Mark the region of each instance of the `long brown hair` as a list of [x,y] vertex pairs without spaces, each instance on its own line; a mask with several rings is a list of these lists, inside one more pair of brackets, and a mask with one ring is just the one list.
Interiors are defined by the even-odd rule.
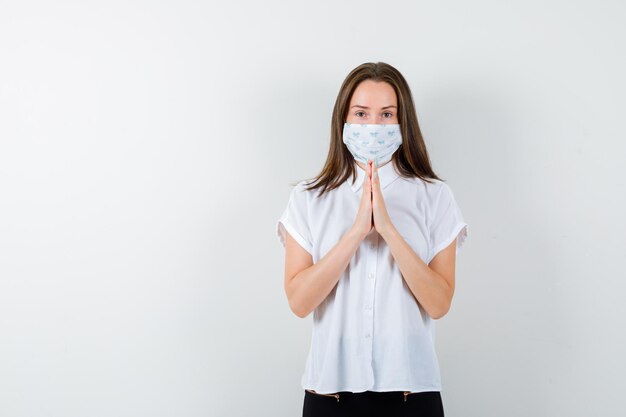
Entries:
[[398,102],[398,118],[403,142],[392,156],[392,162],[401,176],[407,178],[418,177],[430,183],[430,179],[442,180],[433,172],[427,151],[418,122],[411,92],[407,82],[400,72],[389,64],[381,62],[361,64],[350,72],[342,84],[333,109],[329,150],[325,164],[320,173],[305,185],[307,190],[321,189],[319,196],[338,187],[351,176],[353,184],[356,179],[356,170],[354,158],[347,147],[343,142],[343,127],[347,116],[348,108],[352,95],[359,84],[364,80],[383,81],[388,83],[394,88]]

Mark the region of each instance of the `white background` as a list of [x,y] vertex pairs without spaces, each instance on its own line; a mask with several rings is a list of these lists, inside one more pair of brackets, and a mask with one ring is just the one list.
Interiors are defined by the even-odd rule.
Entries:
[[166,416],[300,416],[304,394],[299,384],[309,343],[312,315],[300,320],[289,309],[283,288],[283,251],[274,226],[286,204],[291,182],[318,174],[327,155],[332,106],[345,75],[362,62],[384,61],[398,68],[409,82],[435,171],[451,185],[469,227],[469,236],[457,261],[456,290],[451,311],[437,323],[437,349],[441,364],[445,416],[561,416],[614,415],[623,405],[625,289],[625,213],[626,7],[622,1],[331,1],[199,2],[198,1],[0,2],[0,413],[3,417]]

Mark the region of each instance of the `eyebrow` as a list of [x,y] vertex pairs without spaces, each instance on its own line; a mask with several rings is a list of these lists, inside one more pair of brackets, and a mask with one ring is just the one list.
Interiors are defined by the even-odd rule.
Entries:
[[[357,107],[365,109],[369,109],[370,108],[365,106],[359,105],[353,105],[351,108]],[[391,105],[387,106],[381,108],[383,109],[392,108],[392,107],[397,109],[398,108],[394,105]]]

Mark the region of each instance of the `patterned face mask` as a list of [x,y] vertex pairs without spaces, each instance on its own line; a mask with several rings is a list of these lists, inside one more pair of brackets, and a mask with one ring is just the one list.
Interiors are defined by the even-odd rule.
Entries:
[[355,159],[366,164],[368,163],[368,159],[372,159],[378,166],[387,162],[391,159],[392,154],[397,150],[402,142],[402,138],[399,124],[372,124],[344,123],[343,132],[343,143],[345,143]]

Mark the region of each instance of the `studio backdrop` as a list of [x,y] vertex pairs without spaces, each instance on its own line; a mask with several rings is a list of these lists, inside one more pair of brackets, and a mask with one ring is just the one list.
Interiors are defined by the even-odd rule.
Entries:
[[622,409],[625,341],[626,163],[626,83],[626,7],[619,1],[416,1],[220,2],[115,0],[107,2],[4,1],[0,3],[0,416],[10,417],[300,416],[304,394],[300,383],[311,334],[312,315],[300,319],[290,310],[284,290],[284,251],[274,229],[294,183],[319,173],[328,152],[332,108],[343,78],[363,62],[387,62],[402,72],[411,88],[420,125],[435,172],[449,184],[469,226],[469,237],[457,259],[455,292],[450,311],[437,321],[436,346],[442,374],[442,396],[447,417],[618,415]]

